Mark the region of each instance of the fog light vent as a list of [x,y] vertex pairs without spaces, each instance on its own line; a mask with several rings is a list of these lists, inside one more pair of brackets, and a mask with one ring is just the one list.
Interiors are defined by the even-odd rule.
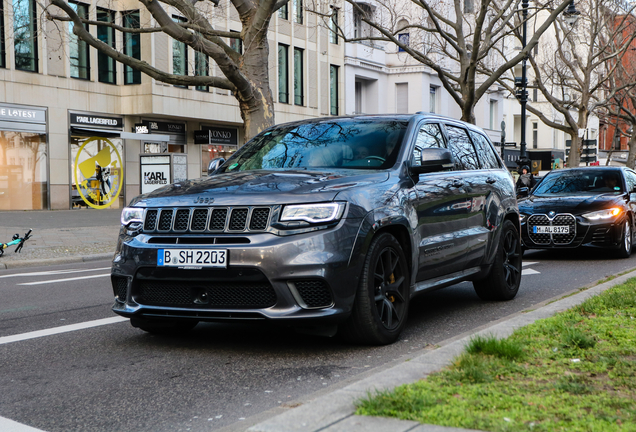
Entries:
[[119,276],[112,276],[111,279],[112,284],[114,293],[117,300],[121,302],[125,302],[127,297],[127,288],[128,282],[127,278]]
[[307,307],[312,308],[319,308],[332,306],[333,302],[330,290],[325,281],[318,279],[313,280],[308,280],[294,281],[293,284],[295,285],[296,289]]

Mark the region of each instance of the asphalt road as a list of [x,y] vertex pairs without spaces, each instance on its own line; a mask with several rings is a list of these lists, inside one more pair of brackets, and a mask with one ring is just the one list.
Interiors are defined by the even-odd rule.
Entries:
[[[636,267],[636,254],[625,260],[608,258],[605,252],[559,252],[528,251],[524,257],[524,275],[518,296],[511,302],[484,302],[478,299],[468,282],[423,295],[412,302],[408,325],[399,342],[385,347],[350,346],[334,338],[298,334],[289,329],[260,324],[256,325],[202,323],[185,336],[161,337],[147,334],[117,319],[110,309],[112,301],[108,261],[29,269],[0,271],[0,416],[46,431],[177,431],[244,430],[252,424],[320,394],[339,388],[452,337],[463,334],[605,278]],[[80,329],[26,339],[30,332],[55,329],[68,330],[71,324]],[[107,323],[88,328],[86,323],[109,318]],[[61,270],[74,270],[70,272],[50,273]]]

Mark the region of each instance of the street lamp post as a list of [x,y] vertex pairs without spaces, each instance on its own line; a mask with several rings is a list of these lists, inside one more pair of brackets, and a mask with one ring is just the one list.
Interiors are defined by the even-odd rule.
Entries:
[[[527,55],[522,58],[522,74],[521,78],[515,78],[515,85],[518,89],[517,96],[520,102],[521,112],[521,124],[520,155],[517,161],[519,172],[521,172],[521,167],[526,165],[530,168],[531,161],[528,156],[527,152],[526,135],[526,106],[528,98],[527,85]],[[527,32],[527,21],[529,0],[522,0],[522,50],[526,48]],[[564,14],[566,22],[571,26],[573,26],[580,13],[575,9],[574,0],[571,0]]]

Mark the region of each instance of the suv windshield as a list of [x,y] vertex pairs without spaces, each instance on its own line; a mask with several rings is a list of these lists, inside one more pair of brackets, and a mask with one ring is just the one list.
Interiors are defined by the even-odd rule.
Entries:
[[243,171],[264,169],[271,170],[331,168],[364,169],[386,169],[394,165],[408,124],[406,121],[365,119],[339,119],[325,122],[289,125],[273,128],[259,135],[241,149],[225,163],[221,172]]
[[620,173],[615,170],[604,170],[600,169],[588,170],[578,170],[574,169],[557,172],[553,172],[544,178],[534,191],[534,195],[547,195],[558,194],[562,195],[581,194],[620,193],[623,191],[622,183],[620,179]]

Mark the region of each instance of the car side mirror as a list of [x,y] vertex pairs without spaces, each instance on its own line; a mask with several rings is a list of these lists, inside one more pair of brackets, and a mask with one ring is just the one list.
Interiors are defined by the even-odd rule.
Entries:
[[522,187],[517,190],[517,196],[520,197],[527,197],[529,194],[529,188],[527,187]]
[[225,161],[225,159],[223,158],[217,158],[210,160],[207,170],[208,176],[212,175],[212,173],[216,171]]
[[448,149],[442,148],[427,148],[420,150],[419,155],[416,154],[414,158],[414,163],[410,168],[410,172],[413,174],[418,174],[441,171],[454,168],[453,158],[451,153]]

